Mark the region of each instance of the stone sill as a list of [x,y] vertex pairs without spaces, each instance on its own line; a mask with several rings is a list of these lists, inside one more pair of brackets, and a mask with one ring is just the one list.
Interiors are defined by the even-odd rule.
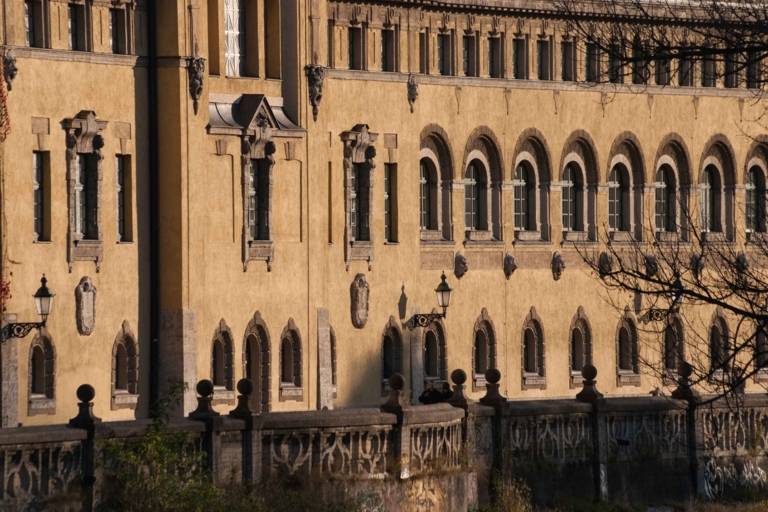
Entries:
[[32,395],[29,400],[28,405],[28,415],[51,415],[56,413],[56,404],[55,399],[48,398],[40,395]]
[[213,404],[230,404],[234,402],[235,395],[233,390],[228,389],[222,386],[215,386],[212,401]]
[[617,387],[628,386],[634,386],[636,387],[641,385],[640,374],[632,372],[623,372],[621,371],[617,373]]
[[472,391],[476,392],[479,391],[485,391],[486,389],[487,381],[484,374],[474,374],[473,377],[472,387]]
[[111,399],[111,410],[128,409],[136,409],[139,395],[123,391],[117,390],[113,392]]
[[147,57],[128,54],[121,54],[94,52],[73,51],[69,50],[33,47],[21,46],[14,46],[13,50],[16,57],[22,58],[73,62],[83,62],[93,64],[99,64],[114,65],[134,67],[145,67],[148,63]]
[[572,371],[570,375],[570,381],[569,385],[571,389],[579,388],[583,386],[583,377],[581,372],[574,372]]
[[370,241],[352,241],[349,245],[349,260],[356,260],[371,261],[373,257],[373,243]]
[[728,243],[729,241],[726,236],[724,232],[716,232],[709,231],[701,233],[701,240],[710,243]]
[[515,231],[515,241],[524,242],[537,242],[542,241],[543,238],[540,231]]
[[279,401],[303,401],[303,388],[295,386],[291,384],[281,383],[279,393]]
[[486,242],[493,241],[493,233],[489,230],[479,230],[469,229],[465,231],[465,241],[481,241]]
[[757,244],[761,245],[767,243],[768,243],[768,233],[764,232],[751,232],[746,233],[747,244]]
[[609,233],[611,242],[626,243],[630,243],[634,241],[634,239],[630,231],[624,231],[616,230]]
[[679,232],[661,231],[656,231],[655,236],[657,241],[661,243],[672,243],[681,241],[681,238]]
[[590,241],[589,238],[589,233],[586,231],[563,231],[562,237],[563,241],[572,242],[577,242],[581,243]]
[[768,368],[764,368],[759,370],[754,374],[754,381],[758,383],[768,383]]
[[442,231],[438,230],[431,230],[420,229],[420,240],[424,242],[441,241],[443,240]]
[[530,389],[546,389],[546,379],[544,376],[537,374],[528,374],[524,373],[522,379],[522,386],[523,390]]

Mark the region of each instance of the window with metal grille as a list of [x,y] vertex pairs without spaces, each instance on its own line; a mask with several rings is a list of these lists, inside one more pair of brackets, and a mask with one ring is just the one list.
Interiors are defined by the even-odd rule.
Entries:
[[237,77],[245,74],[246,40],[245,11],[241,3],[244,0],[224,0],[224,14],[225,72],[227,76]]

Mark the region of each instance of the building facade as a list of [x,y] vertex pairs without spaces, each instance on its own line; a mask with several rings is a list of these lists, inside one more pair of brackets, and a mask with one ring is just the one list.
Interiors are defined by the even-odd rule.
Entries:
[[[664,343],[685,334],[673,318],[656,338],[640,327],[632,297],[613,297],[625,310],[607,305],[603,287],[582,261],[584,251],[599,251],[605,233],[618,246],[642,242],[689,243],[692,217],[711,240],[740,246],[765,232],[765,207],[746,208],[748,202],[764,204],[768,156],[750,77],[712,79],[708,63],[696,62],[670,77],[657,62],[624,83],[595,84],[611,69],[604,56],[580,40],[567,19],[535,2],[340,2],[321,0],[177,0],[150,4],[138,1],[3,0],[4,43],[18,70],[6,98],[11,130],[2,146],[3,279],[10,282],[12,297],[4,303],[6,323],[36,317],[31,297],[43,272],[57,297],[46,328],[2,343],[3,426],[59,422],[75,407],[74,388],[87,381],[96,387],[95,412],[104,419],[147,416],[150,402],[167,392],[171,383],[212,379],[215,405],[224,412],[235,405],[235,383],[244,376],[255,382],[254,407],[262,411],[362,406],[380,403],[391,373],[403,373],[414,401],[426,387],[439,386],[456,367],[468,371],[472,396],[481,396],[488,367],[502,371],[502,393],[511,398],[571,397],[586,363],[596,365],[603,393],[640,396],[666,383],[642,371],[640,359],[664,360]],[[415,313],[439,312],[434,290],[444,272],[454,293],[446,317],[421,326],[409,321]],[[731,320],[713,310],[684,311],[726,336]],[[183,411],[194,409],[194,391],[186,390]],[[675,357],[663,362],[675,372]]]

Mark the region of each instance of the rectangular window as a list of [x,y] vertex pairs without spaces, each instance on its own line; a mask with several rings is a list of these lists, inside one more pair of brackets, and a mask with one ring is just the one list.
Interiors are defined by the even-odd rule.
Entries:
[[[281,79],[281,59],[282,55],[281,40],[281,0],[264,0],[264,48],[265,68],[266,78],[271,79]],[[251,1],[251,5],[256,4]]]
[[132,184],[131,162],[130,156],[126,155],[116,155],[116,183],[117,237],[119,242],[132,242]]
[[451,32],[445,32],[438,34],[438,66],[441,75],[446,76],[453,75],[453,47],[452,49],[453,35]]
[[381,30],[381,59],[382,71],[389,72],[393,72],[397,71],[398,50],[397,39],[398,32],[396,28],[391,28]]
[[47,29],[46,17],[47,5],[46,0],[25,0],[25,22],[26,44],[30,47],[46,47],[46,27]]
[[739,87],[739,74],[738,65],[739,67],[738,59],[739,55],[731,49],[724,57],[724,86],[727,88],[735,88]]
[[48,161],[48,153],[36,151],[33,154],[33,193],[34,229],[35,241],[50,241],[50,236],[51,232],[50,227],[50,206],[51,202],[50,193],[50,175]]
[[492,78],[502,78],[504,73],[503,66],[504,59],[503,56],[503,41],[502,36],[497,35],[488,37],[488,49],[489,71],[489,76]]
[[609,48],[608,63],[608,78],[610,83],[619,84],[624,83],[624,67],[623,63],[624,57],[621,45],[617,44],[611,44]]
[[514,65],[513,74],[515,79],[528,79],[528,51],[527,38],[524,37],[514,38],[513,45],[513,53]]
[[110,35],[110,47],[113,54],[127,54],[127,48],[126,14],[126,9],[114,9],[110,9],[110,21],[109,25]]
[[465,34],[463,38],[463,71],[465,76],[478,76],[478,64],[476,43],[477,37],[473,32],[472,34]]
[[538,39],[537,44],[538,80],[551,80],[551,50],[550,52],[551,45],[549,39]]
[[561,61],[562,67],[562,81],[576,81],[576,76],[575,72],[576,68],[576,46],[574,40],[561,41],[561,47],[562,57]]
[[702,87],[715,87],[716,83],[716,63],[715,58],[713,54],[705,54],[702,60]]
[[647,58],[647,52],[641,43],[636,43],[633,45],[632,66],[632,84],[648,84],[649,70]]
[[86,240],[98,240],[98,168],[97,157],[92,154],[79,154],[77,158],[77,166],[78,174],[75,189],[75,196],[76,213],[75,218],[78,238]]
[[246,34],[245,29],[245,11],[241,6],[241,0],[224,0],[225,17],[224,31],[225,43],[225,71],[227,76],[236,77],[241,76],[245,74],[245,63],[246,51],[245,38]]
[[269,163],[264,159],[253,159],[251,162],[248,196],[248,228],[250,240],[269,240]]
[[390,242],[397,242],[397,164],[389,163],[384,165],[384,221],[385,241]]
[[370,204],[370,171],[365,165],[355,164],[352,170],[350,198],[351,199],[350,212],[350,230],[354,234],[354,240],[366,241],[370,240],[369,220]]
[[693,86],[693,60],[690,55],[684,54],[689,50],[685,49],[682,49],[683,55],[680,56],[678,63],[678,85],[688,87]]
[[659,48],[657,51],[659,55],[655,63],[655,80],[657,85],[662,86],[666,86],[670,85],[671,77],[671,61],[669,57],[669,50],[665,48]]
[[429,74],[429,33],[427,29],[425,29],[419,33],[419,69],[420,73],[425,74]]
[[75,51],[88,51],[87,42],[87,24],[86,5],[82,4],[71,3],[68,7],[69,17],[68,21],[69,41],[69,49]]
[[327,64],[329,68],[333,68],[335,65],[335,20],[328,20],[327,31]]
[[586,47],[585,70],[586,81],[597,83],[600,79],[600,50],[597,44],[593,43],[587,43]]
[[750,51],[747,55],[746,77],[747,83],[747,87],[751,89],[761,88],[763,80],[762,57],[759,51]]
[[348,29],[348,68],[354,70],[364,70],[364,53],[363,30],[362,26],[350,26]]

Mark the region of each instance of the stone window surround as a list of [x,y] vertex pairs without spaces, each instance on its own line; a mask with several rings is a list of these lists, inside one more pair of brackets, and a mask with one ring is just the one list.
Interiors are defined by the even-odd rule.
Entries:
[[50,27],[50,0],[32,0],[30,3],[37,5],[37,12],[31,14],[31,20],[35,25],[33,29],[35,33],[35,41],[25,41],[29,47],[40,48],[50,48],[51,44]]
[[[103,165],[104,156],[102,152],[104,145],[104,139],[102,133],[107,126],[108,122],[96,118],[95,112],[82,110],[73,118],[67,118],[62,121],[62,126],[66,133],[67,159],[68,220],[68,238],[67,251],[69,272],[72,272],[73,261],[94,261],[98,273],[103,257],[102,201]],[[92,155],[96,158],[97,166],[97,199],[96,203],[97,235],[96,240],[81,240],[77,234],[76,215],[76,198],[75,189],[77,185],[79,169],[78,160],[78,155]]]
[[[359,260],[366,261],[371,269],[374,254],[374,231],[372,227],[372,203],[374,196],[373,190],[374,182],[372,174],[375,166],[376,149],[374,145],[378,137],[378,133],[370,132],[367,124],[357,124],[351,130],[343,132],[340,137],[344,147],[343,159],[344,180],[345,214],[345,264],[348,271],[351,261]],[[369,178],[369,188],[367,213],[369,230],[369,240],[357,241],[353,232],[351,223],[352,187],[353,180],[352,173],[356,171],[356,165],[363,166],[363,169],[371,174]]]
[[[304,400],[303,380],[303,359],[302,340],[299,329],[293,318],[289,319],[280,336],[280,369],[279,401],[295,401],[300,402]],[[282,344],[285,339],[290,339],[292,346],[294,361],[293,363],[294,371],[298,370],[298,375],[294,375],[294,380],[298,378],[299,385],[282,381]]]
[[474,324],[472,338],[472,391],[484,391],[486,388],[486,383],[485,373],[476,373],[475,348],[476,338],[479,331],[483,331],[486,339],[486,345],[487,357],[489,365],[487,369],[495,368],[497,364],[497,357],[495,327],[486,308],[482,308],[481,312]]
[[[435,180],[434,184],[435,204],[428,205],[436,210],[430,214],[436,219],[436,227],[432,228],[420,228],[420,237],[422,241],[434,241],[443,239],[443,204],[441,192],[444,185],[441,180],[439,159],[431,149],[423,146],[419,154],[419,162],[426,159],[431,164]],[[420,215],[424,212],[420,211]]]
[[583,382],[583,377],[580,371],[573,371],[573,360],[572,339],[573,331],[579,328],[582,332],[582,342],[584,346],[585,357],[584,360],[584,365],[592,364],[593,356],[592,331],[590,322],[582,306],[579,307],[570,324],[568,340],[569,363],[570,383],[570,388],[573,389],[581,387]]
[[[583,229],[581,231],[563,230],[563,239],[568,241],[581,242],[592,241],[596,239],[596,223],[593,217],[597,200],[597,192],[598,186],[589,182],[586,162],[577,152],[571,151],[564,158],[561,174],[561,180],[564,179],[565,172],[569,165],[575,165],[581,174],[582,186],[582,190],[581,211],[575,212],[581,219],[581,225]],[[561,181],[561,186],[565,182]]]
[[[705,145],[705,149],[702,153],[699,169],[699,178],[697,190],[701,190],[704,172],[709,166],[713,166],[719,174],[720,184],[719,196],[720,216],[720,231],[705,231],[701,233],[703,240],[717,242],[733,242],[735,235],[734,217],[735,197],[735,172],[733,158],[733,152],[729,145],[728,141],[723,139],[720,135],[714,135]],[[701,212],[701,204],[699,204],[698,212],[699,216]]]
[[[678,355],[678,365],[684,361],[685,361],[685,334],[681,318],[676,314],[675,314],[668,318],[665,326],[665,330],[671,327],[675,332],[678,339],[677,341],[681,354]],[[664,385],[677,386],[679,375],[678,369],[667,368],[665,363],[664,368],[664,373],[662,378],[662,382]],[[662,333],[662,346],[665,347],[664,333]],[[665,356],[665,352],[661,355]]]
[[[274,256],[274,243],[272,238],[271,219],[272,215],[274,172],[276,146],[273,140],[273,131],[264,120],[257,120],[257,124],[242,136],[241,152],[243,217],[243,260],[244,270],[247,270],[248,261],[265,261],[269,272]],[[268,235],[264,240],[256,240],[251,237],[248,220],[249,216],[249,193],[251,184],[254,161],[262,160],[266,162],[268,177],[266,225],[266,231]]]
[[[546,350],[545,337],[543,329],[543,324],[534,307],[531,307],[527,316],[523,324],[523,328],[521,332],[521,366],[522,390],[533,389],[546,389]],[[538,372],[534,373],[529,373],[525,371],[525,331],[532,328],[536,336],[536,351]]]
[[[55,387],[56,363],[56,351],[52,340],[45,327],[36,334],[29,347],[28,368],[28,415],[48,415],[55,414],[56,410]],[[43,372],[45,393],[41,394],[33,394],[32,389],[33,384],[32,367],[33,350],[38,347],[42,348],[45,366]]]
[[[83,14],[83,20],[84,25],[82,28],[83,48],[77,50],[71,47],[71,34],[67,34],[68,47],[69,51],[89,52],[93,52],[93,46],[94,34],[93,29],[94,25],[93,20],[93,6],[94,0],[68,0],[65,4],[68,17],[71,11],[70,6],[75,5],[80,6],[84,9]],[[68,27],[70,31],[73,24],[71,19],[67,18]]]
[[[388,335],[394,344],[393,349],[394,364],[393,372],[403,374],[404,370],[403,365],[403,334],[400,326],[393,316],[391,316],[381,334],[382,346],[382,365],[384,355],[383,342]],[[382,396],[387,396],[391,390],[388,378],[384,378],[382,370],[382,379],[381,390]]]
[[[137,405],[139,394],[139,346],[127,320],[124,320],[113,344],[112,355],[111,390],[111,410],[124,409],[135,409]],[[127,382],[127,390],[116,390],[116,356],[118,348],[121,344],[125,347],[127,358],[126,378]]]
[[[682,231],[683,217],[682,211],[688,208],[688,195],[687,186],[681,180],[681,174],[678,168],[677,162],[669,154],[664,154],[657,159],[654,174],[654,182],[652,187],[654,206],[654,223],[653,227],[658,241],[663,242],[674,242],[680,240]],[[670,169],[674,180],[674,190],[672,194],[675,209],[674,216],[674,220],[676,229],[673,231],[668,231],[658,228],[655,223],[655,217],[656,213],[655,204],[655,189],[661,185],[656,178],[662,167],[666,167]],[[671,207],[667,204],[667,208]]]
[[213,353],[216,343],[221,343],[224,360],[224,378],[225,382],[224,386],[214,385],[213,404],[234,404],[235,397],[234,386],[235,380],[234,369],[234,339],[231,331],[225,320],[221,319],[215,331],[211,341],[211,381],[215,382],[213,378],[215,372],[214,366]]
[[541,205],[543,196],[548,193],[547,186],[543,181],[541,175],[535,156],[528,151],[520,151],[516,159],[513,170],[513,180],[512,184],[513,200],[513,217],[515,213],[514,207],[516,190],[517,185],[514,179],[519,166],[524,164],[528,166],[533,175],[534,187],[534,205],[528,205],[529,214],[534,214],[531,223],[535,226],[535,230],[520,230],[513,224],[513,228],[515,232],[515,240],[524,241],[537,241],[544,240],[545,236],[542,232],[542,222],[541,213],[542,207],[549,205]]
[[[134,12],[136,8],[136,0],[110,0],[109,6],[111,11],[114,10],[121,10],[124,17],[123,21],[125,34],[124,49],[125,51],[121,54],[133,55],[135,54],[135,16]],[[115,52],[112,53],[120,54]]]
[[[628,386],[641,386],[641,378],[639,370],[639,335],[635,318],[630,309],[627,307],[616,328],[615,336],[616,344],[616,359],[617,387]],[[625,370],[620,368],[620,333],[623,328],[627,329],[629,335],[630,351],[632,370]]]
[[[256,342],[255,350],[259,351],[258,358],[262,378],[262,382],[253,382],[254,388],[251,409],[257,412],[270,412],[272,400],[271,389],[272,378],[271,369],[271,340],[268,328],[259,311],[256,311],[246,327],[243,338],[242,362],[243,366],[243,374],[244,378],[251,378],[248,372],[249,362],[247,358],[249,352],[247,348],[250,339],[254,339]],[[261,388],[266,383],[266,389]]]

